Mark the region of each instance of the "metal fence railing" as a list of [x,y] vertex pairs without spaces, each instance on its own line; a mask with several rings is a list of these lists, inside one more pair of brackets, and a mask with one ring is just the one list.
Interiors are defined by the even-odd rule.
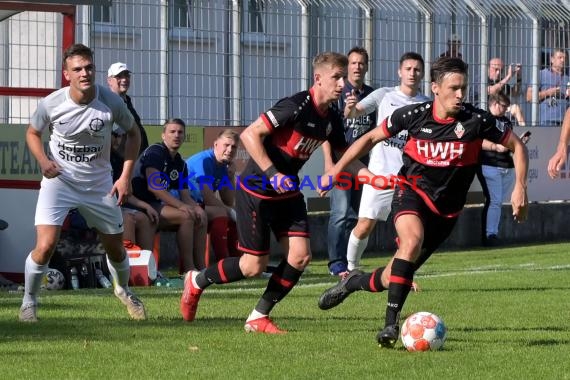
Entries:
[[[549,0],[365,0],[348,2],[343,0],[198,0],[194,1],[166,0],[113,0],[98,6],[77,6],[76,40],[95,49],[99,83],[105,84],[107,66],[116,61],[126,62],[133,70],[131,94],[145,124],[156,124],[168,117],[181,117],[191,125],[245,125],[255,119],[259,113],[280,98],[310,86],[311,59],[316,53],[327,50],[346,52],[355,45],[367,47],[371,58],[368,82],[374,87],[390,85],[397,83],[396,72],[400,55],[406,51],[417,51],[425,57],[427,69],[447,48],[447,41],[453,37],[461,40],[460,53],[470,67],[470,88],[468,100],[479,102],[484,106],[489,59],[498,56],[506,63],[520,63],[522,68],[521,87],[525,90],[512,101],[520,104],[528,125],[537,125],[540,119],[538,98],[539,70],[549,66],[549,54],[556,48],[569,49],[570,2]],[[61,47],[54,43],[61,32],[62,15],[38,12],[22,12],[0,20],[0,87],[59,86]],[[0,122],[26,123],[38,100],[29,98],[2,96],[0,100]],[[534,97],[529,103],[524,96],[529,85]],[[424,90],[429,92],[429,78],[426,74]],[[568,102],[562,95],[556,100]]]

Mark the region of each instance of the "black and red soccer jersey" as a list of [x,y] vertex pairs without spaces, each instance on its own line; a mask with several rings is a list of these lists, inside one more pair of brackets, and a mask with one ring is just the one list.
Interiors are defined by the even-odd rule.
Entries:
[[458,215],[465,204],[467,193],[475,174],[483,139],[498,143],[504,143],[508,138],[510,132],[489,113],[466,103],[455,119],[439,119],[434,113],[432,101],[424,103],[406,106],[395,111],[382,125],[386,133],[393,136],[404,130],[408,130],[408,138],[403,151],[403,165],[399,174],[405,178],[407,183],[422,197],[430,209],[438,214],[450,217]]
[[[271,133],[263,140],[264,147],[269,157],[278,171],[290,177],[298,190],[300,182],[298,176],[298,172],[307,161],[315,150],[324,142],[328,140],[333,149],[344,151],[347,146],[344,135],[342,115],[336,107],[331,105],[326,113],[322,113],[315,104],[312,90],[298,93],[290,97],[281,99],[271,108],[265,112],[261,116]],[[241,175],[242,187],[251,194],[272,197],[277,194],[264,173],[254,161],[250,159]]]

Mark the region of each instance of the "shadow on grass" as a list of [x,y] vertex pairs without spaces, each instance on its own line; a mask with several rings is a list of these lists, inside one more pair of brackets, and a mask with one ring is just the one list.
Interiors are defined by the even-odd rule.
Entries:
[[510,287],[488,288],[476,288],[470,287],[466,288],[444,289],[430,289],[432,290],[436,290],[443,293],[456,293],[467,292],[471,293],[484,292],[529,292],[552,291],[566,291],[570,290],[570,286],[564,287],[539,287],[534,286],[530,287]]

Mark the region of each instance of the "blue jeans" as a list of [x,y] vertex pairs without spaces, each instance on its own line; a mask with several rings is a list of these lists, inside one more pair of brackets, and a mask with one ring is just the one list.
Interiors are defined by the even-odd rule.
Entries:
[[348,240],[350,233],[356,224],[358,217],[358,209],[362,192],[361,189],[355,191],[353,186],[349,189],[345,190],[335,187],[329,192],[330,200],[330,214],[328,226],[328,248],[329,264],[339,261],[347,262],[346,253],[348,244]]
[[484,213],[486,208],[485,232],[486,236],[494,235],[498,235],[499,223],[500,223],[502,202],[509,200],[513,188],[515,177],[514,169],[510,168],[509,169],[494,166],[482,165],[481,169],[484,179],[488,194],[485,194],[486,198]]

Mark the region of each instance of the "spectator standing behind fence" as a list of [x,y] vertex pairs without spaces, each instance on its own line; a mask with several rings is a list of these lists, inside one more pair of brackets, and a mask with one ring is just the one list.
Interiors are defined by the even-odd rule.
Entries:
[[233,166],[233,161],[236,155],[239,142],[239,134],[231,129],[225,129],[217,136],[212,148],[199,152],[187,159],[186,163],[191,181],[189,185],[192,198],[197,202],[203,204],[208,218],[208,233],[217,261],[230,256],[240,256],[237,246],[236,214],[234,209],[235,199],[235,170]]
[[[485,203],[482,212],[482,226],[483,244],[487,246],[497,246],[501,244],[498,238],[500,221],[503,201],[507,201],[514,185],[515,176],[514,169],[514,165],[510,150],[501,144],[495,143],[485,139],[482,144],[482,150],[480,154],[480,165],[477,170],[477,176],[481,184],[485,199]],[[512,129],[511,121],[504,115],[510,104],[509,98],[504,92],[499,92],[488,97],[489,111],[497,119],[497,127],[501,130]]]
[[[141,248],[147,250],[153,250],[154,236],[157,228],[159,217],[155,209],[149,204],[137,198],[132,193],[121,207],[123,216],[123,239],[126,245],[135,244]],[[112,168],[112,172],[113,182],[116,182],[122,173],[124,158],[122,148],[124,145],[124,131],[115,123],[112,131],[110,160]]]
[[[396,109],[407,105],[429,101],[428,97],[419,93],[419,87],[424,76],[424,60],[420,54],[413,52],[408,52],[401,55],[398,73],[401,85],[394,87],[384,87],[374,91],[364,99],[357,103],[351,99],[347,103],[345,109],[345,116],[352,117],[368,113],[373,109],[377,109],[377,118],[380,122],[393,113]],[[378,220],[387,221],[391,208],[392,198],[394,191],[389,185],[384,189],[374,189],[371,185],[365,184],[360,205],[357,224],[350,234],[347,250],[348,271],[351,271],[359,267],[361,257],[367,245],[369,236],[372,232]],[[402,132],[374,146],[370,154],[369,170],[376,175],[380,175],[389,178],[397,175],[403,164],[402,157],[402,150],[408,138],[407,130]]]
[[[504,77],[501,77],[505,66],[501,58],[493,58],[489,61],[487,94],[488,96],[495,95],[501,92],[507,95],[510,101],[510,106],[506,114],[512,116],[518,125],[525,126],[525,120],[519,105],[513,102],[513,99],[518,97],[521,93],[522,77],[522,70],[521,64],[512,64],[507,67],[507,71]],[[514,76],[515,80],[515,84],[511,87],[509,83]]]
[[[540,77],[538,85],[538,99],[540,106],[540,126],[560,126],[565,112],[569,104],[570,90],[570,77],[564,73],[565,68],[566,54],[565,50],[561,49],[554,49],[550,57],[550,68],[546,68],[540,71]],[[529,86],[526,94],[526,100],[532,103],[532,86]]]
[[[330,213],[327,238],[328,243],[329,271],[331,275],[342,275],[347,272],[347,262],[346,253],[350,231],[356,224],[359,206],[362,193],[361,187],[357,185],[353,179],[348,188],[334,187],[330,193]],[[355,97],[358,102],[373,92],[373,88],[363,83],[368,69],[369,57],[367,51],[360,47],[354,47],[348,53],[348,73],[342,95],[338,102],[339,110],[344,110],[347,97]],[[373,107],[369,112],[344,119],[344,130],[347,143],[351,144],[376,125],[376,111]],[[326,171],[334,165],[333,156],[329,143],[324,143],[323,150]],[[360,158],[363,165],[368,165],[368,154]]]
[[142,125],[141,119],[133,106],[131,98],[127,93],[130,87],[131,79],[131,72],[125,63],[117,62],[109,66],[107,81],[109,88],[123,99],[132,115],[139,129],[141,137],[141,145],[139,151],[139,155],[149,146],[147,134]]
[[[43,176],[37,202],[35,220],[37,242],[25,261],[25,289],[18,320],[25,322],[37,322],[37,297],[43,277],[56,247],[65,218],[72,208],[77,208],[87,222],[88,226],[96,229],[101,243],[106,250],[108,266],[113,278],[114,294],[126,306],[130,316],[137,320],[147,319],[143,303],[129,290],[130,264],[122,242],[123,220],[120,207],[130,192],[130,179],[136,154],[140,145],[140,134],[131,114],[118,96],[106,88],[95,84],[95,68],[92,49],[80,44],[74,44],[63,52],[63,75],[70,85],[56,91],[40,101],[32,117],[26,133],[26,141],[30,151],[38,162]],[[126,132],[125,157],[122,174],[116,182],[112,182],[109,163],[112,127],[115,122]],[[47,154],[41,139],[43,132],[50,130],[50,140]]]
[[[162,143],[151,144],[139,158],[136,163],[132,182],[134,195],[138,198],[152,205],[159,214],[159,230],[175,230],[180,263],[180,269],[182,273],[204,267],[204,256],[206,241],[207,219],[205,211],[191,197],[188,188],[188,171],[184,161],[178,152],[185,138],[185,123],[180,119],[170,119],[163,124]],[[171,194],[172,189],[176,191],[178,198]]]
[[460,36],[457,34],[452,34],[447,41],[447,50],[440,55],[440,57],[446,57],[457,58],[462,59],[462,54],[460,51],[462,42]]

